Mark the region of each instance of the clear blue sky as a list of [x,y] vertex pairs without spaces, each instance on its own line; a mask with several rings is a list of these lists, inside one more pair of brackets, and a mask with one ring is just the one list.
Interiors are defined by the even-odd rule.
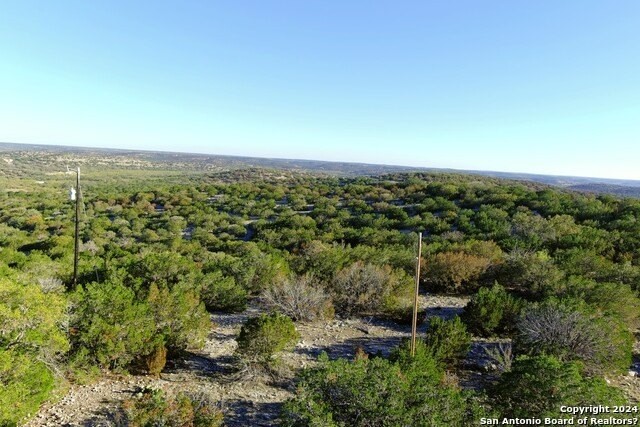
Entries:
[[110,147],[329,160],[640,179],[640,1],[593,0],[337,1],[76,1],[19,1],[3,1],[0,14],[0,141]]

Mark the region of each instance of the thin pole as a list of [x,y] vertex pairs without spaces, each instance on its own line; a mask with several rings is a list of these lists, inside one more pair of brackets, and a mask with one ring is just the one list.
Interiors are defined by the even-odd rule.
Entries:
[[74,288],[76,287],[77,283],[78,260],[79,248],[79,212],[80,188],[80,169],[78,166],[77,171],[76,187],[75,224],[75,233],[74,256],[73,281]]
[[422,232],[419,233],[418,252],[416,266],[415,287],[413,309],[412,331],[411,340],[411,357],[415,356],[416,344],[417,327],[418,305],[419,288],[420,274],[421,258],[422,242]]

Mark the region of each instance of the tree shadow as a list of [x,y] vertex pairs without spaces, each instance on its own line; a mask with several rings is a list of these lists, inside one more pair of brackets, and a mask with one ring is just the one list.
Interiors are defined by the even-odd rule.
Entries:
[[[89,417],[82,421],[81,426],[84,427],[104,427],[108,426],[113,427],[124,427],[128,425],[127,418],[123,408],[119,405],[115,408],[109,408],[107,405],[115,403],[104,399],[100,402],[103,406],[107,406],[93,412]],[[133,394],[136,390],[126,390],[126,392],[130,392]],[[68,424],[68,426],[72,426],[72,424]]]
[[[336,319],[325,327],[329,330],[339,332],[343,328],[349,328],[358,330],[367,335],[374,333],[376,328],[407,334],[411,334],[411,321],[401,322],[380,316],[363,316],[351,318]],[[427,319],[426,310],[421,310],[418,314],[418,329],[425,329],[425,323]]]
[[[326,345],[310,345],[295,348],[295,353],[315,358],[323,352],[327,353],[330,359],[336,359],[341,357],[350,358],[355,355],[355,349],[360,347],[368,354],[374,355],[378,354],[387,357],[395,347],[399,345],[403,339],[409,338],[411,333],[411,324],[399,323],[392,320],[377,317],[360,318],[355,322],[337,326],[335,330],[338,335],[341,328],[346,327],[361,331],[364,335],[357,337],[348,338],[340,342]],[[431,307],[419,313],[417,329],[418,338],[423,337],[429,328],[429,318],[439,317],[447,320],[461,314],[464,309],[460,307]],[[381,329],[398,333],[397,335],[381,337],[375,335],[377,329]]]
[[476,339],[471,344],[470,350],[461,364],[460,377],[460,385],[466,389],[479,390],[486,389],[487,386],[497,381],[506,367],[503,361],[498,360],[495,355],[502,354],[505,359],[511,360],[511,342],[503,339],[499,340],[483,340]]
[[257,403],[249,400],[239,399],[226,401],[224,410],[225,416],[225,426],[229,427],[262,426],[272,426],[279,425],[279,418],[283,403],[281,402],[271,402]]
[[630,367],[630,371],[633,371],[638,377],[640,374],[640,354],[633,354],[632,361],[632,363]]
[[464,311],[464,307],[437,306],[435,307],[428,307],[426,310],[426,318],[437,317],[443,318],[444,320],[448,320],[452,319],[457,316],[460,316]]
[[489,371],[497,369],[498,362],[492,354],[499,354],[501,350],[511,350],[511,343],[503,340],[496,340],[492,341],[488,340],[477,340],[472,341],[470,349],[464,360],[463,364],[466,369],[482,371]]
[[201,353],[187,352],[179,359],[175,359],[167,363],[162,373],[171,374],[192,374],[201,377],[220,377],[232,373],[236,370],[235,366],[236,358],[232,355],[221,355],[216,357],[212,357]]
[[[464,307],[448,306],[435,306],[423,308],[418,312],[418,332],[425,332],[428,328],[428,322],[430,318],[439,317],[445,320],[450,320],[457,316],[460,316],[464,311]],[[411,322],[408,318],[406,322],[400,322],[382,317],[372,316],[357,318],[362,325],[354,325],[354,328],[362,330],[366,333],[368,333],[365,329],[369,326],[374,326],[403,333],[411,333]]]
[[327,345],[300,348],[296,348],[294,352],[298,354],[309,356],[316,359],[321,353],[325,352],[331,360],[342,358],[352,359],[355,355],[358,348],[360,348],[369,355],[380,355],[386,357],[390,354],[392,350],[398,346],[405,337],[401,336],[377,337],[364,336],[362,337],[349,338],[341,342]]

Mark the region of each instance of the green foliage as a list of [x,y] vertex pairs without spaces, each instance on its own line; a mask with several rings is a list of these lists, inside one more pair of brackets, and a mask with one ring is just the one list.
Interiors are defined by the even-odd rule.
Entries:
[[518,331],[515,341],[516,352],[534,355],[543,354],[553,355],[564,361],[578,360],[584,363],[587,371],[593,373],[626,372],[631,363],[633,337],[624,323],[614,317],[602,316],[594,312],[580,300],[567,300],[561,301],[553,299],[532,306],[526,310],[517,325]]
[[409,339],[403,339],[399,346],[393,349],[389,357],[389,361],[398,365],[403,371],[407,371],[414,377],[412,381],[423,381],[430,384],[435,384],[442,381],[444,373],[441,362],[434,354],[433,347],[421,339],[416,339],[416,345],[415,354],[411,356],[411,343]]
[[167,398],[162,390],[151,390],[144,393],[141,397],[126,400],[123,404],[125,415],[123,422],[132,427],[182,427],[186,426],[197,427],[223,427],[223,414],[216,406],[207,399],[201,396],[191,396],[182,392],[172,398]]
[[157,339],[153,317],[148,304],[136,300],[134,292],[127,287],[119,283],[107,283],[88,284],[85,290],[79,290],[75,296],[76,303],[72,321],[72,340],[75,358],[81,357],[87,359],[82,361],[75,359],[78,363],[83,362],[89,365],[95,364],[103,368],[124,368],[128,366],[137,358],[149,354],[154,348],[154,339]]
[[15,425],[24,418],[35,414],[41,405],[49,396],[54,387],[54,379],[52,373],[42,362],[36,361],[30,355],[11,350],[0,350],[0,425],[5,426]]
[[100,368],[93,363],[94,357],[86,347],[73,348],[67,361],[65,376],[74,383],[84,385],[94,383],[99,378],[102,373]]
[[207,310],[212,311],[219,311],[232,313],[244,311],[247,303],[247,292],[242,287],[238,285],[232,277],[225,277],[219,272],[205,274],[202,284],[201,297],[206,306]]
[[267,288],[274,282],[290,274],[289,266],[286,259],[278,252],[270,253],[261,252],[252,242],[247,247],[246,253],[242,253],[242,269],[249,269],[252,273],[245,287],[249,292],[258,293]]
[[55,383],[52,371],[58,368],[62,356],[69,348],[69,343],[63,329],[66,319],[67,301],[64,295],[58,292],[45,294],[40,287],[33,285],[22,285],[8,278],[0,278],[0,425],[14,425],[24,418],[35,414],[40,405],[48,398],[54,387]]
[[357,262],[368,264],[373,264],[380,267],[389,266],[396,271],[401,270],[412,271],[415,267],[415,254],[410,246],[395,244],[389,241],[382,245],[371,246],[367,244],[348,245],[339,244],[332,240],[328,244],[317,240],[311,242],[307,245],[291,259],[292,268],[300,275],[307,273],[312,273],[315,279],[322,283],[330,284],[337,273]]
[[490,288],[481,288],[476,295],[473,296],[467,305],[461,318],[471,332],[476,335],[486,337],[502,334],[512,334],[515,330],[515,324],[524,305],[523,301],[511,295],[501,286],[497,282]]
[[72,337],[74,346],[73,364],[84,365],[96,364],[102,368],[123,369],[155,352],[159,345],[163,345],[173,354],[192,348],[201,348],[210,326],[210,321],[205,309],[195,292],[177,284],[170,290],[165,286],[159,289],[155,284],[151,285],[146,301],[138,301],[134,291],[118,282],[90,283],[85,290],[80,290],[75,294],[76,304],[72,323],[73,329]]
[[[0,349],[33,365],[40,359],[50,370],[71,372],[75,382],[89,376],[79,367],[128,369],[146,366],[156,373],[162,364],[162,348],[168,348],[168,357],[200,345],[210,325],[200,299],[212,310],[242,311],[247,296],[277,289],[275,300],[288,303],[278,309],[302,320],[325,302],[322,289],[336,299],[336,310],[341,316],[374,315],[406,322],[411,316],[416,230],[425,231],[423,281],[429,290],[470,294],[498,280],[507,290],[485,289],[474,297],[464,316],[470,330],[480,334],[505,334],[516,310],[509,294],[540,302],[551,296],[573,300],[569,312],[557,309],[553,328],[572,332],[559,337],[581,336],[589,351],[576,347],[577,340],[561,343],[548,339],[540,346],[517,337],[520,351],[536,353],[538,346],[569,362],[576,353],[590,374],[621,371],[628,362],[629,331],[638,326],[640,274],[640,200],[579,194],[529,183],[447,173],[390,174],[376,177],[337,177],[253,168],[212,174],[211,165],[196,166],[173,156],[168,164],[152,158],[131,169],[129,159],[107,159],[111,166],[98,162],[83,175],[86,212],[82,212],[79,281],[84,290],[65,295],[62,283],[70,284],[73,255],[73,206],[66,198],[69,177],[58,173],[60,153],[11,153],[14,163],[0,175],[0,260]],[[284,294],[277,286],[294,272],[296,277],[313,276],[318,283],[298,287],[295,279]],[[443,351],[444,337],[428,347],[452,364],[456,350]],[[66,371],[60,367],[70,339],[73,344]],[[69,326],[64,312],[71,295],[75,303]]]
[[262,314],[261,316],[248,319],[242,327],[239,335],[237,339],[238,345],[237,352],[243,358],[249,361],[269,365],[277,352],[293,349],[299,337],[299,335],[292,320],[288,316],[275,312],[268,315]]
[[63,329],[63,324],[66,320],[67,302],[65,296],[59,293],[45,293],[36,285],[22,285],[5,278],[0,278],[0,348],[12,348],[39,354],[50,360],[63,353],[69,349],[69,344]]
[[550,256],[545,252],[534,252],[517,249],[512,251],[505,256],[505,262],[498,267],[495,276],[498,282],[502,284],[507,288],[529,298],[541,298],[548,295],[553,295],[557,293],[559,284],[561,283],[564,276],[563,272],[557,267]]
[[304,247],[300,252],[299,256],[293,259],[293,263],[292,267],[299,273],[310,272],[312,271],[316,279],[321,282],[329,283],[337,272],[346,266],[349,261],[351,261],[347,248],[331,246],[320,241],[314,240]]
[[545,243],[555,241],[556,237],[556,233],[552,223],[541,216],[527,212],[518,212],[512,216],[512,227],[511,232],[516,238],[518,242],[518,246],[533,249],[537,249],[542,248]]
[[28,262],[28,258],[26,254],[10,247],[6,248],[2,248],[2,251],[0,251],[0,260],[8,266],[14,268],[22,268]]
[[470,348],[471,342],[471,335],[467,332],[465,324],[457,316],[450,320],[444,320],[439,317],[434,317],[429,320],[429,327],[426,333],[425,342],[431,353],[437,360],[448,365],[453,365],[466,356]]
[[[603,405],[611,407],[627,403],[621,391],[612,387],[607,386],[604,380],[600,378],[588,378],[583,375],[581,365],[575,362],[564,362],[550,355],[543,355],[535,357],[518,357],[513,365],[512,370],[503,374],[498,383],[489,390],[494,408],[504,417],[532,418],[539,417],[566,418],[571,416],[559,410],[562,405],[584,407],[591,405]],[[609,417],[616,414],[607,413],[602,415]]]
[[442,383],[443,373],[428,352],[422,350],[414,360],[406,356],[406,348],[396,351],[395,362],[380,358],[360,359],[353,362],[343,359],[329,361],[326,355],[321,356],[318,367],[305,369],[298,375],[296,396],[285,404],[283,412],[283,425],[288,427],[317,426],[352,426],[357,427],[374,426],[463,426],[476,424],[483,412],[472,396]]
[[179,284],[186,288],[197,289],[197,283],[201,276],[199,270],[192,260],[178,253],[165,250],[154,250],[148,246],[141,252],[133,256],[129,255],[120,257],[113,264],[109,276],[113,280],[118,280],[135,290],[138,296],[146,295],[152,284],[160,288],[166,287],[170,289]]
[[186,284],[178,283],[170,291],[166,286],[158,289],[155,284],[151,286],[147,299],[150,311],[154,319],[155,333],[161,337],[170,353],[176,354],[188,349],[197,349],[201,348],[210,329],[211,322],[208,314],[196,291],[188,288]]
[[582,279],[573,276],[568,282],[566,288],[561,294],[566,297],[582,300],[597,310],[603,315],[619,318],[632,330],[640,326],[640,299],[637,295],[629,286],[618,283],[600,283],[592,280]]

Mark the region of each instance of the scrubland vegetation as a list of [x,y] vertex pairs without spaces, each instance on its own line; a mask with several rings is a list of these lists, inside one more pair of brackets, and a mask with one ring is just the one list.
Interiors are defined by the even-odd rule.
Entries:
[[[237,360],[272,369],[280,353],[292,349],[297,340],[296,323],[367,315],[404,323],[410,321],[417,232],[424,232],[421,287],[424,292],[466,295],[472,298],[461,317],[450,320],[432,318],[413,358],[403,344],[388,356],[362,354],[353,361],[322,356],[315,365],[298,370],[295,382],[295,397],[284,405],[281,424],[291,426],[429,426],[472,425],[485,416],[568,416],[558,412],[560,405],[610,405],[628,403],[632,397],[605,381],[629,371],[640,313],[640,200],[578,194],[526,183],[452,174],[395,174],[376,177],[345,178],[255,169],[209,174],[191,174],[181,182],[177,175],[137,172],[127,180],[127,172],[88,171],[83,202],[78,286],[72,286],[73,244],[73,207],[66,193],[75,176],[58,176],[41,185],[5,173],[0,183],[0,425],[14,425],[27,419],[69,383],[89,382],[108,372],[160,374],[167,363],[201,347],[212,327],[208,311],[242,312],[251,298],[261,301],[269,313],[247,321],[238,338]],[[223,413],[213,404],[185,395],[168,398],[157,391],[126,403],[130,425],[221,425]],[[486,373],[486,387],[474,390],[461,388],[456,374],[474,336],[509,338],[513,344],[495,371]]]

